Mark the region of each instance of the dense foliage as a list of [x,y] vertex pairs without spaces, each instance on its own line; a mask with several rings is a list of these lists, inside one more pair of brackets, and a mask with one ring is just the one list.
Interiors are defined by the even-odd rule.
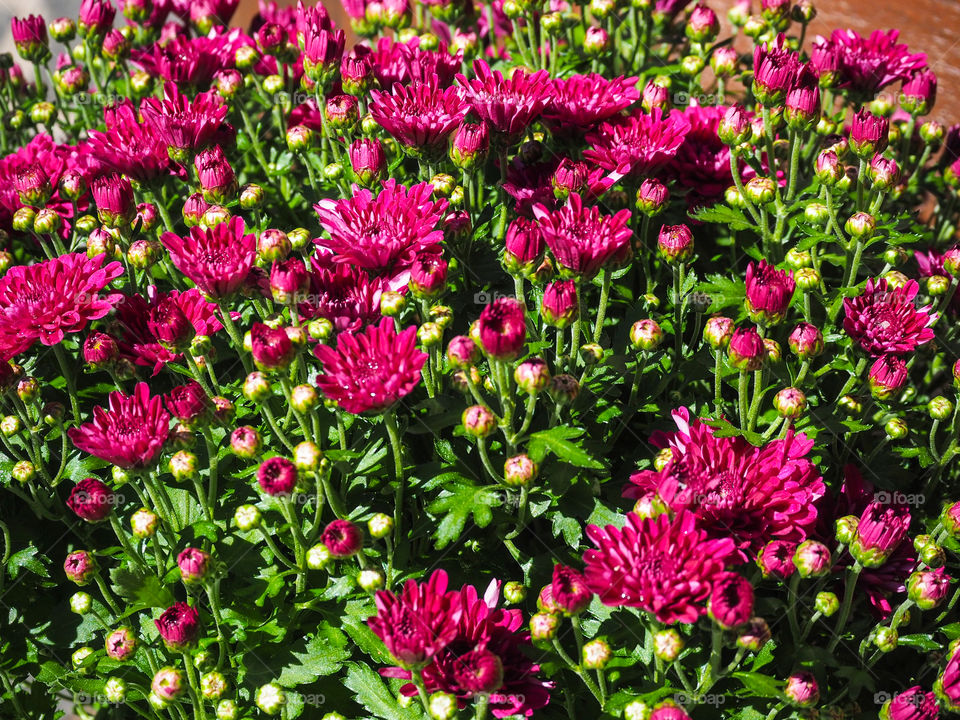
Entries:
[[17,58],[2,57],[0,158],[0,533],[0,712],[4,717],[285,718],[623,717],[632,720],[823,718],[929,720],[960,709],[956,570],[960,545],[957,301],[960,133],[929,120],[937,78],[894,31],[806,38],[814,10],[807,0],[739,1],[728,14],[735,34],[723,37],[716,13],[686,0],[589,1],[349,0],[352,45],[322,7],[262,7],[249,32],[228,28],[235,0],[82,0],[77,19],[14,18]]

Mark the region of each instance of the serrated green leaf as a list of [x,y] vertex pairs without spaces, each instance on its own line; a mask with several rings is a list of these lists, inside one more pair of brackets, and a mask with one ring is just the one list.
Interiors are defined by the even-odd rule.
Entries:
[[137,610],[145,608],[166,608],[173,604],[174,598],[169,589],[164,586],[154,575],[138,570],[117,567],[110,570],[110,577],[113,588],[117,594],[131,602],[132,607],[128,608],[128,613]]
[[393,694],[378,674],[370,666],[349,662],[344,685],[353,692],[357,702],[368,712],[385,720],[408,720],[412,717],[423,716],[417,705],[412,705],[407,709],[400,708]]
[[750,696],[768,698],[780,697],[781,693],[779,681],[765,674],[754,672],[736,672],[731,675],[740,680]]
[[603,465],[583,449],[579,444],[571,441],[583,435],[584,429],[566,426],[558,426],[553,428],[535,433],[530,436],[527,449],[530,457],[536,462],[542,462],[548,450],[554,454],[557,458],[577,467],[592,469],[603,469]]
[[348,640],[345,634],[340,630],[331,626],[326,621],[318,625],[317,632],[308,639],[300,639],[290,650],[294,659],[283,667],[278,678],[279,684],[285,687],[293,687],[314,682],[320,677],[336,673],[341,667],[343,662],[350,656],[350,652],[346,649]]

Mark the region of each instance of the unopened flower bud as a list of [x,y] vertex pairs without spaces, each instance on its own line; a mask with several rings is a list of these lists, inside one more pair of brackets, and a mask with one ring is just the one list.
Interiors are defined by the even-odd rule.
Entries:
[[496,418],[490,410],[484,406],[480,405],[473,405],[465,410],[462,415],[462,423],[467,434],[473,437],[480,438],[490,435],[497,428],[497,422]]
[[515,581],[508,581],[504,586],[504,599],[508,602],[514,604],[518,604],[523,603],[527,595],[527,588],[522,583]]
[[521,487],[527,485],[537,477],[538,471],[538,467],[536,463],[525,454],[520,454],[509,458],[505,461],[504,470],[504,481],[508,486],[515,487]]
[[785,418],[795,418],[800,416],[805,410],[807,406],[807,402],[805,394],[797,388],[788,387],[783,389],[778,392],[774,399],[774,407],[781,416]]
[[385,580],[383,573],[378,570],[372,569],[367,569],[360,572],[357,577],[357,585],[367,592],[373,592],[382,588]]
[[534,642],[547,642],[552,640],[556,637],[560,622],[560,616],[556,614],[545,612],[538,612],[531,616],[529,625],[530,629],[531,637]]
[[884,424],[884,430],[887,436],[892,440],[898,440],[907,436],[909,432],[909,429],[905,421],[901,418],[892,418]]
[[663,662],[671,663],[675,661],[679,656],[683,649],[685,644],[679,633],[675,629],[669,628],[655,632],[653,638],[653,654]]
[[394,520],[388,515],[384,513],[377,513],[369,519],[367,524],[369,533],[373,538],[380,539],[387,537],[393,532],[394,524]]
[[277,715],[288,701],[284,689],[275,683],[271,682],[263,685],[257,689],[254,700],[257,707],[267,715]]
[[131,530],[134,537],[141,539],[151,537],[155,534],[159,521],[157,514],[147,508],[141,508],[132,514],[130,520]]
[[198,470],[198,460],[195,454],[185,450],[181,450],[174,454],[169,461],[168,467],[175,480],[179,481],[188,480],[196,477]]
[[840,601],[835,593],[827,591],[823,591],[818,593],[815,599],[815,609],[825,617],[830,617],[835,614],[840,607]]
[[80,591],[73,594],[70,599],[70,607],[71,611],[79,615],[83,615],[91,611],[92,605],[92,597],[87,593]]
[[602,639],[595,639],[584,644],[582,651],[582,667],[591,670],[603,670],[612,657],[612,652],[608,643]]

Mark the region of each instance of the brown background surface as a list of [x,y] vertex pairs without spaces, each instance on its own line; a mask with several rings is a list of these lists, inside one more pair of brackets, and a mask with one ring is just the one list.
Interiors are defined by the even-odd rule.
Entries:
[[[913,52],[926,52],[931,67],[939,78],[938,102],[932,116],[946,124],[960,122],[960,0],[824,0],[815,4],[818,14],[809,31],[807,45],[818,34],[829,34],[833,29],[849,27],[865,35],[876,29],[898,28],[901,32],[901,42],[907,43]],[[236,16],[236,23],[244,27],[257,10],[257,0],[243,0]],[[350,27],[337,0],[328,0],[325,4],[342,27]],[[705,0],[713,8],[723,17],[732,0]],[[295,5],[297,0],[279,0],[279,5]],[[759,9],[759,0],[754,0],[755,10]]]

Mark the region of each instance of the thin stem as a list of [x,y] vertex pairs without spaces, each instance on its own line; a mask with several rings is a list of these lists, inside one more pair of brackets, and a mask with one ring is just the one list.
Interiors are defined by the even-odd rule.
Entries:
[[402,527],[404,492],[405,485],[401,442],[395,414],[393,410],[388,410],[384,416],[384,420],[392,450],[394,458],[394,469],[396,485],[395,491],[394,524],[394,542],[399,544],[402,537]]
[[593,343],[599,343],[609,299],[611,283],[611,271],[605,267],[602,274],[601,294],[597,314],[596,324],[594,329],[593,338]]

